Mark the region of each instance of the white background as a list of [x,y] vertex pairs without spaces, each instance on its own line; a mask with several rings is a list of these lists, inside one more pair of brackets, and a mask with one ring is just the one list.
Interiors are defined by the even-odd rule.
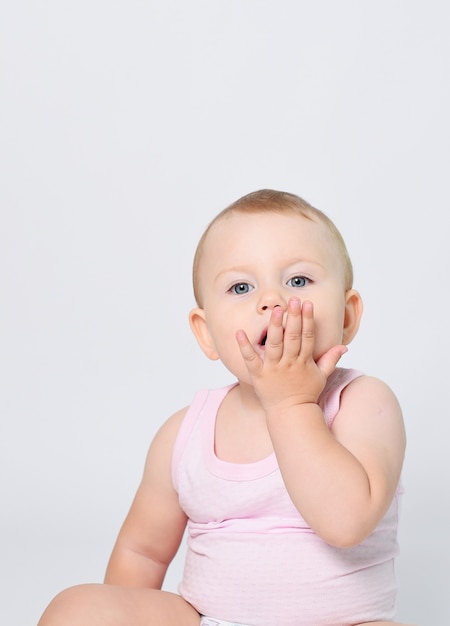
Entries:
[[[148,445],[157,428],[174,411],[190,402],[195,389],[232,382],[223,366],[206,361],[191,336],[186,317],[193,304],[190,282],[191,257],[203,228],[220,209],[249,191],[268,186],[298,193],[333,217],[348,243],[366,309],[361,330],[341,364],[360,368],[389,382],[404,408],[409,444],[404,473],[405,493],[400,531],[398,619],[426,626],[449,626],[449,584],[449,356],[448,288],[449,270],[450,77],[449,10],[444,0],[321,1],[267,0],[116,1],[4,0],[0,7],[0,429],[0,623],[10,626],[35,625],[47,602],[64,586],[102,579],[109,553],[138,483]],[[166,587],[174,590],[181,572],[182,553],[170,569]]]

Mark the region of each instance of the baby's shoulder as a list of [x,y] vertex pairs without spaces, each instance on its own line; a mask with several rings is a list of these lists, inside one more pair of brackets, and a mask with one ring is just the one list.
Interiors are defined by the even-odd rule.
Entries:
[[342,390],[342,400],[349,402],[352,398],[356,399],[360,397],[367,401],[374,400],[381,400],[389,402],[396,401],[396,397],[390,386],[383,380],[375,376],[369,375],[361,372],[359,375],[352,378]]
[[176,438],[181,425],[190,406],[185,407],[180,409],[170,416],[161,426],[157,432],[154,438],[153,442],[161,440],[162,441],[175,441]]
[[397,397],[389,385],[384,381],[374,376],[364,374],[353,379],[342,391],[339,410],[333,425],[334,430],[345,423],[353,427],[357,423],[361,425],[377,427],[383,424],[389,428],[402,427],[403,419],[401,408]]
[[154,468],[157,468],[159,472],[164,473],[167,468],[170,471],[171,460],[175,444],[180,427],[182,423],[188,407],[186,407],[177,411],[166,420],[160,427],[151,441],[148,451],[145,465],[144,476],[154,474]]

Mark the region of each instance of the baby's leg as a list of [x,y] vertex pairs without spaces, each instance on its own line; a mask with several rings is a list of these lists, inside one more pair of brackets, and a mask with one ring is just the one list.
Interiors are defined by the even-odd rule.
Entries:
[[59,594],[49,605],[39,621],[38,626],[180,626],[199,626],[199,615],[193,607],[176,594],[158,590],[130,588],[99,584],[92,584],[72,587]]

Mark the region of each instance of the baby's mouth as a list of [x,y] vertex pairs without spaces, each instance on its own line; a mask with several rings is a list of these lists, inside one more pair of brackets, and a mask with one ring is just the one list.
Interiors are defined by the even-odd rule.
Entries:
[[259,341],[259,345],[261,346],[265,346],[267,338],[267,330],[265,330],[262,334],[260,339]]

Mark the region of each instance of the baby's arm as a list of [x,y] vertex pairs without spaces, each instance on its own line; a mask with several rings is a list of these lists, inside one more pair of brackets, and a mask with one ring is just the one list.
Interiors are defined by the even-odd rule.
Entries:
[[317,402],[324,385],[344,350],[344,346],[334,346],[315,362],[313,358],[314,338],[314,323],[312,307],[309,302],[300,307],[299,302],[293,299],[289,304],[286,327],[283,331],[281,310],[274,309],[266,343],[265,359],[259,359],[243,332],[238,332],[237,337],[257,394],[265,408],[268,428],[286,487],[296,507],[314,531],[330,544],[345,547],[357,544],[373,531],[389,507],[399,480],[405,448],[405,437],[402,416],[397,400],[388,387],[379,380],[363,376],[353,381],[342,394],[341,406],[331,432],[326,425],[322,411]]
[[402,417],[397,401],[388,387],[377,379],[364,376],[354,380],[343,392],[340,411],[336,417],[331,432],[326,425],[319,405],[305,404],[283,415],[268,414],[268,425],[285,483],[292,499],[303,516],[312,528],[329,543],[343,547],[357,544],[373,531],[389,507],[397,487],[404,455],[405,439]]
[[186,524],[186,518],[178,503],[178,498],[171,481],[171,460],[174,441],[185,410],[181,410],[170,418],[157,433],[149,449],[142,480],[128,514],[119,534],[106,571],[105,583],[131,587],[161,588],[167,568],[174,556],[180,544]]

